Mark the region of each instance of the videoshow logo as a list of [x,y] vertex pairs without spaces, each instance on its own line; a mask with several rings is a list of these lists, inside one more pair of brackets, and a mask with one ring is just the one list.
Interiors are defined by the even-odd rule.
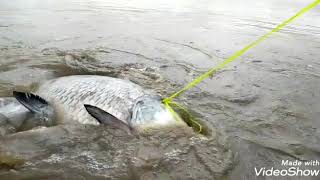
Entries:
[[[296,160],[295,161],[283,160],[282,159],[281,165],[285,167],[281,169],[276,169],[272,167],[270,168],[263,167],[259,168],[255,167],[254,169],[256,177],[257,176],[291,176],[289,177],[296,176],[304,177],[313,176],[318,176],[320,173],[319,167],[318,169],[314,169],[314,167],[319,166],[320,162],[317,160],[313,160],[304,162]],[[308,167],[313,167],[312,169],[308,169]],[[301,168],[304,164],[305,168]]]

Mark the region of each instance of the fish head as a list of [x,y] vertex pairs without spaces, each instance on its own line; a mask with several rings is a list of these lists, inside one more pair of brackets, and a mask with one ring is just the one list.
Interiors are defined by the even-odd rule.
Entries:
[[149,95],[147,96],[143,96],[139,98],[138,98],[133,107],[132,112],[132,117],[130,122],[129,122],[132,127],[152,127],[156,128],[166,126],[178,125],[185,124],[183,120],[178,116],[174,116],[166,107],[162,102],[160,96],[152,95],[153,96]]

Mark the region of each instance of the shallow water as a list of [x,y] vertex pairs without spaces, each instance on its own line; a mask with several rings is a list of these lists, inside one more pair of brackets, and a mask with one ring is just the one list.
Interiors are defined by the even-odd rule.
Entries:
[[[0,96],[11,96],[12,89],[25,90],[35,89],[39,82],[61,76],[76,74],[98,74],[128,79],[144,87],[153,89],[165,96],[177,90],[203,72],[215,65],[292,15],[312,1],[267,0],[189,1],[176,0],[172,1],[121,0],[113,2],[102,0],[83,1],[41,0],[14,0],[0,2]],[[254,176],[254,167],[281,167],[281,159],[320,160],[319,156],[320,76],[320,7],[318,6],[290,25],[253,49],[210,79],[180,97],[178,101],[184,104],[211,129],[213,134],[209,138],[233,154],[208,152],[207,157],[217,157],[210,159],[180,157],[205,169],[202,174],[197,174],[198,170],[181,166],[174,168],[167,164],[162,165],[164,169],[172,168],[180,172],[178,177],[164,171],[145,171],[144,167],[134,165],[134,176],[152,178],[148,173],[153,172],[161,179],[179,178],[191,171],[190,179],[197,179],[213,176],[217,179],[260,179]],[[45,157],[54,154],[70,153],[68,148],[61,153],[61,149],[38,145],[38,141],[32,133],[20,140],[31,146],[24,147],[26,151],[43,150],[45,155],[33,157],[11,142],[16,136],[6,138],[9,148],[0,150],[6,152],[14,151],[18,154],[25,154],[25,158],[44,163]],[[79,176],[84,178],[129,177],[133,174],[113,171],[104,175],[97,169],[98,176],[84,174]],[[48,163],[43,169],[38,169],[45,177],[57,178],[57,169]],[[27,167],[22,167],[27,169],[17,170],[11,174],[5,171],[2,177],[30,177]],[[79,136],[79,154],[84,150],[85,139],[90,131],[83,130]],[[166,142],[166,137],[162,135],[161,139],[151,135],[154,143],[162,144]],[[93,144],[97,148],[92,150],[98,156],[102,156],[99,150],[106,145]],[[61,146],[66,145],[52,137],[40,141],[54,142]],[[207,148],[214,149],[215,145],[203,141],[203,150]],[[187,139],[182,138],[182,143],[178,149],[183,149],[188,146]],[[71,169],[64,178],[77,173],[79,168]],[[78,142],[76,137],[65,135],[60,139],[71,138],[70,142]],[[124,142],[120,140],[112,143],[111,147],[124,148],[115,143]],[[57,165],[70,167],[69,160]],[[220,163],[214,164],[215,159],[226,159]],[[65,127],[67,132],[75,133],[72,128]],[[216,173],[212,167],[221,168]],[[81,162],[79,157],[76,162],[81,166]],[[151,152],[157,145],[151,145]],[[50,132],[60,131],[59,127]],[[129,144],[134,150],[138,148]]]

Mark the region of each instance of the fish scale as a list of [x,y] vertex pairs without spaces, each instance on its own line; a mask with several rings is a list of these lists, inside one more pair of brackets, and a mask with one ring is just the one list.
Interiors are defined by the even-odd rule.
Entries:
[[[100,108],[116,117],[126,123],[130,121],[132,108],[135,101],[140,97],[151,93],[150,92],[141,88],[141,87],[129,81],[109,77],[101,76],[79,75],[81,76],[71,76],[63,77],[47,82],[40,86],[36,93],[40,96],[49,101],[49,102],[57,112],[58,117],[63,117],[63,123],[70,123],[79,122],[85,124],[98,124],[98,122],[88,114],[84,107],[84,104],[88,104]],[[59,111],[59,109],[64,109],[64,111]]]

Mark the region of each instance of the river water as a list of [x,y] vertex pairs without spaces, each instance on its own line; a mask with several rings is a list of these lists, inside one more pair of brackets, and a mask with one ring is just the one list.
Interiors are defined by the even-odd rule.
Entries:
[[[23,166],[13,170],[1,169],[0,174],[1,179],[109,179],[232,179],[237,180],[260,179],[319,179],[315,177],[255,177],[255,168],[264,168],[286,169],[290,167],[281,165],[281,160],[319,160],[320,121],[320,5],[256,47],[215,75],[180,97],[177,101],[185,105],[211,131],[205,138],[187,130],[152,133],[139,138],[128,137],[118,132],[111,133],[102,128],[60,126],[17,133],[3,138],[0,151],[5,159],[13,154],[27,160]],[[104,0],[27,0],[1,0],[0,5],[0,97],[11,96],[12,90],[32,90],[40,83],[46,80],[62,76],[77,74],[94,74],[111,76],[130,80],[146,88],[154,89],[165,97],[178,90],[199,75],[230,56],[292,15],[313,1],[307,0],[220,0],[214,1],[200,0],[120,0],[116,1]],[[319,170],[318,166],[300,168]],[[2,160],[0,164],[9,165]]]

